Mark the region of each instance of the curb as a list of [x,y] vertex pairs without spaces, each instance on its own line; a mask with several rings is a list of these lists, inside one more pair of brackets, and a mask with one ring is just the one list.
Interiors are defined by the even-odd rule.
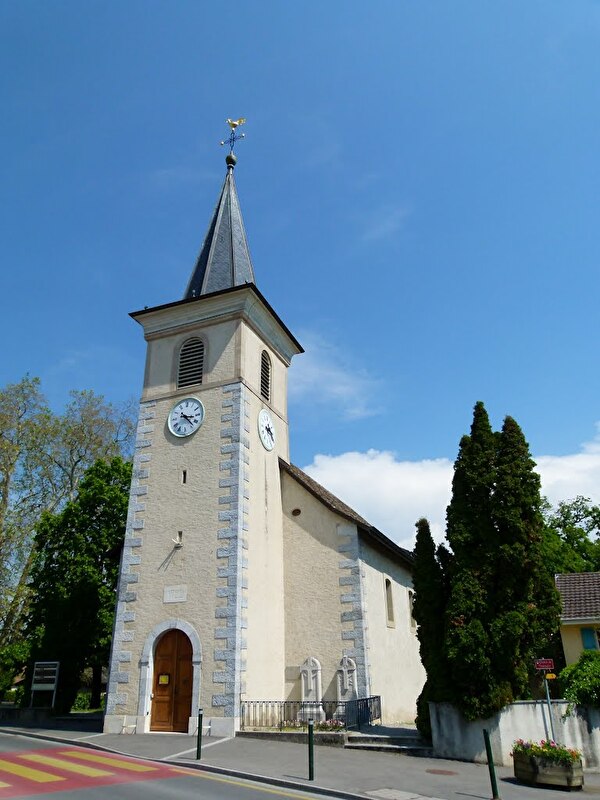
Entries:
[[343,800],[365,800],[367,795],[354,793],[311,784],[306,784],[288,780],[230,769],[197,762],[190,763],[176,760],[134,756],[128,753],[101,745],[83,741],[79,741],[50,734],[31,732],[21,729],[9,729],[0,727],[0,733],[9,734],[48,741],[50,741],[112,753],[142,760],[164,764],[172,764],[198,771],[202,770],[208,772],[276,786],[312,794],[321,794],[339,798]]

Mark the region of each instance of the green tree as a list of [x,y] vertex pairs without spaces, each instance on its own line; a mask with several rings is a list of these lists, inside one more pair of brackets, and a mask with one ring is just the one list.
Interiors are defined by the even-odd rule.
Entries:
[[447,699],[447,665],[444,646],[445,632],[446,583],[442,567],[436,553],[436,549],[427,519],[421,518],[416,524],[417,530],[414,554],[413,583],[414,592],[413,615],[418,625],[417,634],[419,642],[421,660],[427,673],[427,680],[417,701],[417,728],[427,739],[431,738],[431,729],[428,702]]
[[540,482],[523,433],[514,419],[506,417],[499,440],[496,468],[496,479],[492,505],[496,539],[494,571],[494,604],[490,621],[490,647],[495,656],[495,680],[500,698],[507,694],[512,700],[527,694],[537,648],[559,628],[560,610],[559,597],[544,560],[542,544],[544,529],[544,523],[541,511]]
[[587,650],[582,652],[578,661],[564,668],[559,675],[559,681],[562,697],[568,700],[571,704],[585,706],[600,707],[600,652]]
[[483,716],[481,706],[494,683],[492,656],[489,646],[488,627],[490,614],[488,593],[493,576],[493,549],[496,543],[492,511],[497,445],[497,437],[493,432],[483,403],[479,402],[475,405],[470,435],[462,437],[454,469],[451,501],[448,507],[446,536],[453,553],[448,604],[446,614],[447,625],[446,648],[452,682],[452,689],[447,699],[454,701],[468,717]]
[[525,439],[517,423],[508,416],[500,433],[493,433],[483,403],[476,403],[470,435],[462,438],[455,467],[452,498],[447,513],[447,538],[454,554],[448,565],[449,596],[446,611],[446,649],[451,679],[446,698],[456,704],[468,719],[484,718],[516,699],[528,694],[536,651],[552,634],[559,625],[559,598],[544,562],[542,545],[544,525],[541,511],[540,482]]
[[10,384],[0,391],[0,687],[12,681],[10,664],[14,664],[14,672],[20,668],[16,654],[21,653],[22,629],[31,589],[28,579],[35,554],[33,532],[42,512],[56,513],[76,494],[78,484],[87,469],[99,458],[108,458],[120,454],[127,456],[131,453],[135,424],[131,404],[117,407],[90,391],[71,392],[70,400],[62,414],[55,414],[47,407],[38,379],[26,376],[18,384]]
[[[108,663],[120,550],[124,534],[132,466],[116,456],[110,462],[98,461],[86,472],[75,497],[58,514],[44,513],[36,528],[34,557],[29,582],[36,589],[30,605],[28,629],[33,643],[31,660],[60,660],[59,686],[56,709],[64,712],[70,709],[76,695],[82,670],[92,666],[98,679],[101,668]],[[98,680],[94,702],[98,703]]]
[[475,404],[470,434],[462,437],[457,458],[454,465],[451,501],[447,509],[447,520],[446,537],[460,567],[476,567],[485,559],[489,542],[493,537],[493,524],[491,506],[495,480],[495,465],[497,445],[497,437],[492,430],[487,412],[483,403],[479,401]]
[[571,500],[560,502],[555,510],[546,501],[542,509],[545,525],[543,547],[544,557],[548,570],[551,574],[578,572],[600,571],[600,506],[594,505],[590,499],[582,496],[578,496]]
[[38,379],[27,376],[18,383],[10,384],[0,390],[0,697],[11,684],[14,676],[22,667],[26,651],[21,635],[20,619],[24,606],[26,593],[20,579],[26,567],[31,547],[33,526],[39,514],[41,503],[35,469],[39,451],[46,444],[48,435],[47,421],[49,415]]

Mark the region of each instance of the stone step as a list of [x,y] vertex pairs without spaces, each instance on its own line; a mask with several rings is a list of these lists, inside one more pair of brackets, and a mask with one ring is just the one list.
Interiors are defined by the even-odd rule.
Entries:
[[389,735],[358,733],[348,733],[348,743],[379,744],[386,744],[404,746],[425,746],[425,743],[417,732],[403,734]]
[[393,753],[398,755],[402,755],[420,757],[433,757],[433,749],[427,745],[421,744],[393,744],[370,742],[363,743],[356,741],[348,741],[345,745],[345,749],[349,749]]

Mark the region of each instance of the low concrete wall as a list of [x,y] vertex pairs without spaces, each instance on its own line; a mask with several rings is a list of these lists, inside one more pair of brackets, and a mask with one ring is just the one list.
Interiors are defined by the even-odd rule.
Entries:
[[35,723],[47,720],[51,717],[51,710],[47,708],[23,708],[6,706],[0,708],[0,721],[31,723]]
[[[308,735],[307,731],[300,732],[252,731],[245,730],[236,732],[236,737],[240,737],[275,740],[306,744],[308,739]],[[343,732],[314,731],[314,744],[343,747],[347,741],[347,734]]]
[[[495,765],[512,765],[511,751],[514,740],[519,739],[538,741],[551,738],[547,703],[543,701],[521,701],[510,705],[486,720],[466,721],[454,707],[445,703],[429,703],[430,709],[434,755],[440,757],[487,763],[482,729],[488,729]],[[555,699],[552,703],[552,718],[556,741],[582,751],[584,768],[589,771],[600,772],[600,709],[576,706],[571,715],[567,716],[568,702]]]

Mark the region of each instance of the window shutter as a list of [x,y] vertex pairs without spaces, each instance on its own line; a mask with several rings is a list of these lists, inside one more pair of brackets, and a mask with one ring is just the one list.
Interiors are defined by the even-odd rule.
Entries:
[[267,352],[263,350],[261,357],[260,389],[262,397],[268,401],[270,401],[271,380],[271,364],[269,356]]
[[594,628],[581,628],[581,634],[583,646],[583,650],[594,650],[598,649],[597,640]]
[[202,383],[204,358],[204,344],[202,340],[198,338],[187,339],[180,350],[177,380],[177,387],[179,388],[188,386],[194,384]]

